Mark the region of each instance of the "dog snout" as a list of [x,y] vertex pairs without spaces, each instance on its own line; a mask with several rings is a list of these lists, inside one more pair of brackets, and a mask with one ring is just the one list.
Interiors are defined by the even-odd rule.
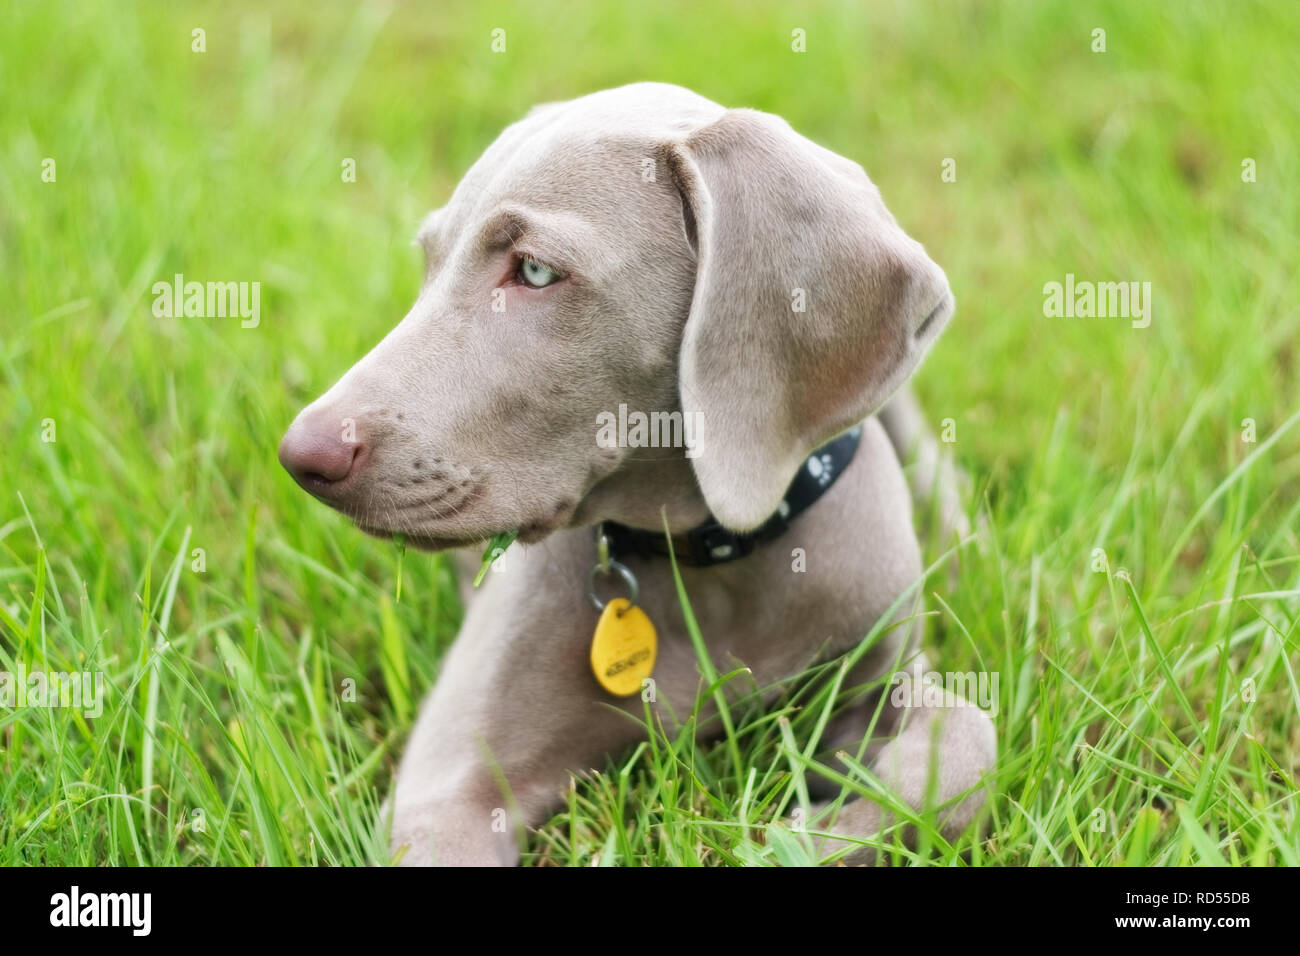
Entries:
[[301,486],[314,495],[327,500],[338,498],[350,477],[357,472],[366,451],[366,444],[360,438],[355,420],[324,411],[317,411],[309,408],[299,415],[286,433],[279,447],[279,459],[282,465]]

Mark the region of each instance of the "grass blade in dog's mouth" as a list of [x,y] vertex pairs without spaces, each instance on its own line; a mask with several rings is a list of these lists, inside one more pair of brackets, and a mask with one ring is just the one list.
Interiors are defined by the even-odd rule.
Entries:
[[405,534],[401,533],[396,533],[394,538],[397,554],[395,601],[400,602],[402,590],[402,579],[405,548]]
[[497,533],[489,541],[483,556],[481,567],[474,580],[473,588],[479,587],[494,559],[510,547],[518,535],[518,530]]

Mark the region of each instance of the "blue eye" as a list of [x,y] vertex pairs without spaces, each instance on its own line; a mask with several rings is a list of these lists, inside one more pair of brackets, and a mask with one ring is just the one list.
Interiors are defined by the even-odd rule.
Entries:
[[559,280],[561,276],[557,271],[530,258],[521,259],[518,271],[518,277],[525,284],[534,288],[541,288],[549,285]]

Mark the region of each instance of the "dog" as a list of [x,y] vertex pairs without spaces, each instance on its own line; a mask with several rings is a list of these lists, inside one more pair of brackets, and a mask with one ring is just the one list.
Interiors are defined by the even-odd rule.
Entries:
[[[473,548],[473,566],[491,535],[516,531],[524,550],[469,600],[465,620],[408,742],[389,802],[392,851],[406,864],[509,865],[518,862],[516,827],[499,825],[503,807],[522,825],[538,826],[560,806],[572,774],[597,766],[644,737],[642,697],[612,694],[593,665],[593,635],[616,591],[658,632],[649,683],[661,714],[690,714],[702,679],[665,550],[671,539],[708,653],[720,672],[745,665],[761,688],[854,647],[883,618],[895,624],[857,662],[843,686],[887,678],[898,661],[923,671],[915,621],[923,569],[902,456],[916,454],[922,463],[918,494],[941,494],[950,524],[964,521],[906,381],[956,308],[945,274],[897,223],[861,167],[797,134],[782,118],[749,109],[728,109],[679,86],[639,83],[535,108],[501,134],[417,232],[427,263],[418,299],[404,319],[329,390],[300,413],[281,442],[280,461],[302,487],[370,533],[430,551]],[[881,708],[866,756],[877,779],[918,812],[932,800],[948,837],[968,827],[986,797],[984,776],[996,760],[996,737],[988,714],[948,694]],[[871,799],[845,802],[834,820],[819,821],[823,850],[849,862],[866,862],[887,814]],[[598,440],[597,426],[622,410],[699,423],[693,449],[668,441]],[[852,750],[862,743],[878,701],[847,709],[826,728],[824,745]],[[806,571],[792,570],[795,548],[805,555]]]

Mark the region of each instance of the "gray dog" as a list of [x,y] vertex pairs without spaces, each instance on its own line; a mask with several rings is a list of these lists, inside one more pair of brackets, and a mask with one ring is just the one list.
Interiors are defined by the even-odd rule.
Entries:
[[[719,671],[746,665],[761,688],[853,647],[892,607],[899,622],[859,662],[844,686],[887,678],[900,662],[923,670],[913,625],[922,566],[901,457],[916,454],[918,501],[936,494],[951,526],[965,521],[919,412],[903,385],[955,307],[945,274],[897,224],[861,167],[804,139],[774,115],[718,105],[682,88],[647,82],[536,108],[501,135],[418,232],[428,263],[418,300],[396,329],[296,419],[279,448],[282,463],[302,486],[370,532],[431,550],[478,547],[494,534],[516,530],[525,548],[510,549],[473,602],[410,739],[390,802],[393,848],[407,864],[511,864],[519,859],[514,827],[499,825],[504,806],[535,827],[557,808],[572,773],[590,769],[641,738],[642,697],[611,694],[591,660],[601,594],[630,596],[659,632],[648,686],[665,714],[689,714],[700,688],[699,667],[663,553],[665,515],[700,628]],[[953,836],[969,825],[983,799],[982,777],[996,759],[994,727],[985,712],[943,692],[887,699],[866,754],[874,775],[911,807],[939,804],[943,833]],[[874,801],[857,798],[813,828],[859,840],[877,835],[888,817]],[[836,716],[822,743],[855,751],[877,707],[872,701]],[[864,862],[869,848],[827,837],[821,847]],[[626,425],[648,415],[669,441]]]

